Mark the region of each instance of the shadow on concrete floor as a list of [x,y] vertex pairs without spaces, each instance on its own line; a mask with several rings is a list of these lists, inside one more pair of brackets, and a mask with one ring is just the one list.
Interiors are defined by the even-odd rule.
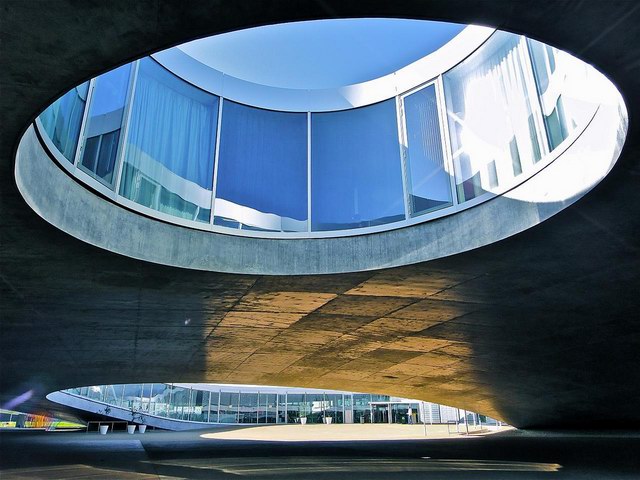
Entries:
[[161,478],[224,479],[228,478],[303,479],[486,479],[537,478],[554,479],[577,478],[602,479],[637,478],[640,471],[640,434],[636,432],[602,432],[596,433],[511,431],[483,437],[415,440],[335,442],[331,441],[297,442],[244,441],[202,438],[203,432],[157,432],[133,435],[114,433],[104,436],[93,433],[5,433],[0,435],[0,476],[4,479],[58,479],[91,477],[95,479],[144,478]]

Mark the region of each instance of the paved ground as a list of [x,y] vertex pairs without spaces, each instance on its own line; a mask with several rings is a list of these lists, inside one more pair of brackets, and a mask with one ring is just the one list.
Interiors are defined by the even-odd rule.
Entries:
[[[316,441],[282,442],[209,438],[202,436],[212,432],[149,432],[132,436],[125,433],[115,433],[104,436],[93,433],[7,433],[0,435],[1,448],[0,475],[1,479],[59,479],[76,478],[107,479],[134,478],[173,479],[184,478],[203,479],[252,478],[275,479],[421,479],[567,479],[628,479],[640,477],[640,433],[581,433],[508,431],[490,435],[433,439],[327,441],[324,434],[330,427],[304,426],[306,431],[317,431]],[[250,429],[228,429],[239,436]]]
[[[332,442],[349,441],[421,440],[425,438],[434,439],[450,438],[458,435],[455,425],[451,426],[443,425],[410,425],[392,424],[388,425],[368,424],[334,424],[330,425],[287,425],[259,426],[250,428],[230,429],[206,433],[202,436],[208,439],[262,441],[296,442],[313,441],[328,441]],[[470,425],[469,430],[470,436],[491,434],[496,432],[496,428],[483,428]],[[460,426],[460,432],[465,435],[466,431],[464,426]],[[504,427],[500,430],[510,429],[512,427]]]

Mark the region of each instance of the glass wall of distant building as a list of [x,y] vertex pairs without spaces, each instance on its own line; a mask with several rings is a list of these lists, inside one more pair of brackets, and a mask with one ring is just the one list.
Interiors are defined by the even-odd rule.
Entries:
[[[500,194],[526,180],[554,158],[554,153],[586,127],[598,108],[590,79],[598,72],[565,52],[519,35],[496,31],[485,43],[451,69],[389,99],[370,105],[339,111],[306,112],[276,111],[245,105],[205,91],[177,77],[150,56],[117,68],[69,91],[39,115],[41,130],[61,159],[59,163],[84,182],[131,209],[170,222],[205,230],[256,236],[331,236],[326,232],[369,231],[403,226],[449,214]],[[239,399],[243,412],[259,404],[259,399]]]
[[75,429],[84,428],[84,425],[74,422],[55,418],[47,415],[28,413],[4,409],[0,409],[0,431],[11,430],[34,429],[46,430],[67,429]]
[[[62,391],[68,394],[85,398],[107,406],[118,407],[139,415],[149,415],[189,422],[225,424],[286,424],[357,423],[438,424],[461,420],[465,414],[463,410],[432,403],[383,395],[312,389],[294,389],[283,387],[263,387],[198,384],[150,384],[103,385],[74,388]],[[490,421],[483,417],[485,424]],[[468,415],[477,415],[469,411]]]

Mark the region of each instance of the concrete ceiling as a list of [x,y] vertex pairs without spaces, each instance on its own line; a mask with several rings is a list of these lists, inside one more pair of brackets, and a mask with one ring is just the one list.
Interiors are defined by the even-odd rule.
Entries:
[[[201,2],[155,0],[95,2],[2,0],[1,27],[0,248],[0,394],[3,402],[32,389],[35,403],[51,390],[80,385],[139,382],[216,382],[306,386],[394,394],[464,407],[523,426],[630,426],[640,424],[640,175],[638,119],[640,103],[640,5],[633,1],[590,2],[488,1],[441,0],[423,1],[332,0],[288,2],[260,0]],[[91,247],[48,225],[27,207],[16,189],[13,173],[14,152],[22,132],[46,105],[70,87],[117,65],[186,40],[236,28],[283,21],[348,16],[400,16],[485,24],[527,35],[568,50],[606,72],[622,92],[630,112],[630,130],[623,155],[609,177],[581,201],[540,226],[488,247],[428,263],[376,272],[304,277],[246,276],[189,271],[140,262]]]

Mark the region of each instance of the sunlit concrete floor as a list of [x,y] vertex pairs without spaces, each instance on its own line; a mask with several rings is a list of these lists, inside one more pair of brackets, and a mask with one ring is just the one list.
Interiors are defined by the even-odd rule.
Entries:
[[7,433],[0,435],[1,446],[0,475],[1,479],[44,479],[77,478],[106,479],[131,478],[176,479],[180,478],[207,479],[237,478],[334,479],[509,479],[513,478],[544,479],[582,478],[587,479],[637,478],[640,473],[640,432],[621,432],[593,433],[507,431],[484,436],[456,436],[436,439],[327,441],[322,434],[326,429],[317,429],[318,436],[315,441],[284,442],[206,438],[208,432],[148,432],[144,434],[113,433],[103,436],[93,433]]
[[421,440],[425,438],[434,439],[449,438],[453,435],[486,435],[513,428],[504,426],[499,428],[476,425],[461,426],[449,425],[433,425],[369,424],[323,424],[303,425],[297,424],[258,426],[247,428],[238,428],[218,430],[201,434],[203,438],[225,440],[270,441],[283,442],[326,441],[333,442],[400,440]]

